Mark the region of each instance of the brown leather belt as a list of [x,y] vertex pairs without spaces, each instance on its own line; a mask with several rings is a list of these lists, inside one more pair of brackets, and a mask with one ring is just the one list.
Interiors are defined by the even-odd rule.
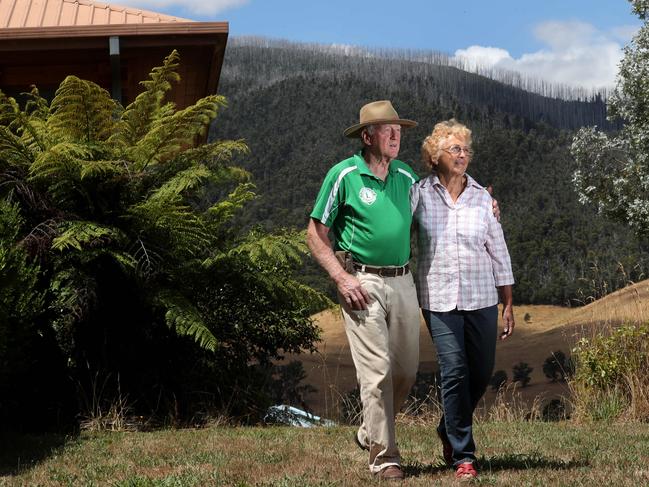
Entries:
[[376,267],[362,264],[355,262],[353,264],[355,270],[374,274],[378,275],[382,277],[397,277],[405,275],[409,272],[409,264],[405,264],[404,266],[396,267]]

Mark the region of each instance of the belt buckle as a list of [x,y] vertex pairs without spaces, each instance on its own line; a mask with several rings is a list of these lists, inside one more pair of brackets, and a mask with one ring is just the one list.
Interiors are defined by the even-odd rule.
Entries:
[[384,267],[380,267],[377,269],[378,271],[377,273],[379,277],[385,277],[384,272],[385,268]]

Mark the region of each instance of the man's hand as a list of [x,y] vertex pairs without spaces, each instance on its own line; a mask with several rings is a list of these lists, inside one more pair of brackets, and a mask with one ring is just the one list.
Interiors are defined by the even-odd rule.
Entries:
[[499,222],[500,220],[500,210],[498,202],[494,197],[493,199],[493,188],[490,184],[486,189],[491,196],[492,194],[492,210],[494,215]]
[[332,249],[331,243],[328,237],[329,228],[323,224],[311,218],[307,230],[307,243],[315,259],[327,272],[336,284],[339,292],[348,305],[353,309],[358,310],[367,309],[371,299],[367,292],[361,285],[358,279],[354,276],[345,271],[336,258]]
[[513,308],[511,305],[505,305],[503,309],[502,320],[503,318],[503,331],[500,336],[500,340],[504,340],[512,335],[515,327],[515,323],[514,319]]
[[368,293],[361,285],[359,280],[354,276],[344,271],[334,278],[339,292],[343,297],[348,306],[355,310],[363,310],[367,309],[371,299]]

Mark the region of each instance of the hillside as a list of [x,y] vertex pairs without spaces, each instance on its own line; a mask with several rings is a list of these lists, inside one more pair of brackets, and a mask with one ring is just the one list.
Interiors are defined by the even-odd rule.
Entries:
[[[400,156],[422,175],[427,174],[419,162],[419,145],[436,121],[455,117],[473,129],[475,155],[468,172],[484,185],[492,184],[503,211],[502,222],[512,257],[517,287],[517,299],[519,303],[573,305],[583,302],[590,296],[597,298],[649,274],[649,244],[639,242],[626,227],[609,222],[579,203],[571,184],[573,165],[569,150],[573,130],[583,125],[597,124],[611,129],[602,100],[564,100],[543,96],[446,65],[403,58],[350,56],[309,46],[272,44],[247,45],[233,41],[228,46],[219,90],[230,102],[211,129],[211,139],[244,138],[252,151],[235,162],[251,172],[259,195],[239,218],[238,225],[279,229],[285,227],[304,228],[322,179],[330,166],[359,149],[358,142],[345,139],[341,130],[358,120],[358,108],[370,100],[390,98],[400,115],[419,121],[420,125],[404,134]],[[331,292],[328,281],[313,263],[307,263],[301,273],[305,282]]]
[[[526,399],[532,400],[541,393],[547,399],[567,392],[566,385],[549,382],[542,372],[543,361],[554,352],[562,350],[567,356],[577,340],[582,337],[589,337],[600,328],[614,325],[624,321],[649,321],[649,279],[627,287],[580,308],[571,308],[543,305],[525,305],[515,307],[516,332],[509,340],[497,343],[497,357],[495,370],[505,370],[510,378],[513,365],[522,361],[526,362],[534,368],[530,385],[521,391]],[[327,310],[317,315],[316,319],[322,330],[322,340],[318,346],[318,354],[287,357],[291,360],[301,360],[308,375],[306,381],[318,390],[308,398],[307,404],[318,413],[325,414],[340,395],[348,392],[356,387],[355,374],[339,310]],[[422,319],[420,338],[420,372],[430,372],[436,370],[435,354],[430,337]],[[493,400],[494,394],[489,390],[486,397],[487,404]],[[523,318],[529,313],[528,322]]]

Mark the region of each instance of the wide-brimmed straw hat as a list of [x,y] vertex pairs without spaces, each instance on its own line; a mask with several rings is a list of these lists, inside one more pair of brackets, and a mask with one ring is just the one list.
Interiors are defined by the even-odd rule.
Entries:
[[406,127],[413,127],[417,126],[417,122],[406,119],[400,119],[396,111],[389,100],[382,100],[369,103],[363,106],[360,110],[360,122],[346,129],[343,133],[345,137],[354,138],[360,137],[361,132],[364,127],[375,124],[397,124]]

